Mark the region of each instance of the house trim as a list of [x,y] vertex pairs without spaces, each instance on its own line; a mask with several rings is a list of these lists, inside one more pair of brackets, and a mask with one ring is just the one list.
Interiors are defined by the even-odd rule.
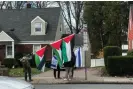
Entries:
[[39,19],[44,22],[45,22],[40,16],[36,16],[31,22],[32,23],[38,18]]
[[[12,41],[12,45],[6,45],[5,53],[6,52],[5,58],[14,58],[14,41]],[[7,53],[8,50],[7,49],[8,46],[11,46],[12,50],[11,53],[12,51],[12,55],[9,56]]]
[[21,41],[18,43],[15,44],[49,44],[55,41]]
[[[0,33],[0,41],[4,41],[2,42],[7,41],[14,41],[6,32],[2,31]],[[1,40],[1,38],[2,38],[2,39]]]

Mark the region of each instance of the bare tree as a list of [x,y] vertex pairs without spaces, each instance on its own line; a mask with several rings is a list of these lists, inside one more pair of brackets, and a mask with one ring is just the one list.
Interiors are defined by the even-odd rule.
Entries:
[[25,4],[26,6],[26,3],[30,3],[32,6],[32,8],[43,8],[52,7],[52,5],[56,2],[46,1],[1,1],[0,4],[0,9],[22,9],[26,8]]
[[22,9],[23,8],[25,3],[27,2],[23,1],[1,1],[0,4],[0,9]]
[[50,5],[52,5],[56,2],[48,1],[33,1],[32,4],[34,7],[38,8],[42,8],[53,7]]
[[1,1],[0,4],[0,9],[3,9],[4,4],[5,6],[5,1]]
[[58,2],[59,8],[60,6],[62,10],[62,14],[64,18],[64,19],[66,22],[72,34],[73,33],[79,33],[80,31],[83,27],[83,21],[82,17],[83,7],[83,1],[60,1],[62,2],[58,1],[57,4]]

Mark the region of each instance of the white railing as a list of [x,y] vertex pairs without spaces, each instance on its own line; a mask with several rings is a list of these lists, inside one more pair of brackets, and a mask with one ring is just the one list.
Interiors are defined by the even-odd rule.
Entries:
[[102,59],[91,59],[91,67],[104,66],[104,58],[100,58]]

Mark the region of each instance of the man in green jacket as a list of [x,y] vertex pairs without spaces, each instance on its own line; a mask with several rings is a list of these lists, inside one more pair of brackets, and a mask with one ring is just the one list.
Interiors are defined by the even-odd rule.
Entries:
[[22,62],[24,74],[25,74],[25,81],[27,81],[27,75],[29,75],[29,81],[32,81],[31,76],[31,68],[30,64],[28,60],[29,58],[25,56],[20,60]]

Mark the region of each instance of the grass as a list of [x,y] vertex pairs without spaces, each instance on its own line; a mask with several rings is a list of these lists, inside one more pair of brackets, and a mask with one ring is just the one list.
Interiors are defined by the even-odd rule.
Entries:
[[[13,68],[15,69],[10,69],[9,74],[9,76],[16,77],[23,77],[24,75],[23,68]],[[39,69],[33,68],[32,69],[32,75],[40,74],[42,72],[38,70]]]
[[99,70],[100,74],[100,76],[109,76],[109,75],[105,67],[103,66],[96,66],[98,67],[93,67],[94,69]]

